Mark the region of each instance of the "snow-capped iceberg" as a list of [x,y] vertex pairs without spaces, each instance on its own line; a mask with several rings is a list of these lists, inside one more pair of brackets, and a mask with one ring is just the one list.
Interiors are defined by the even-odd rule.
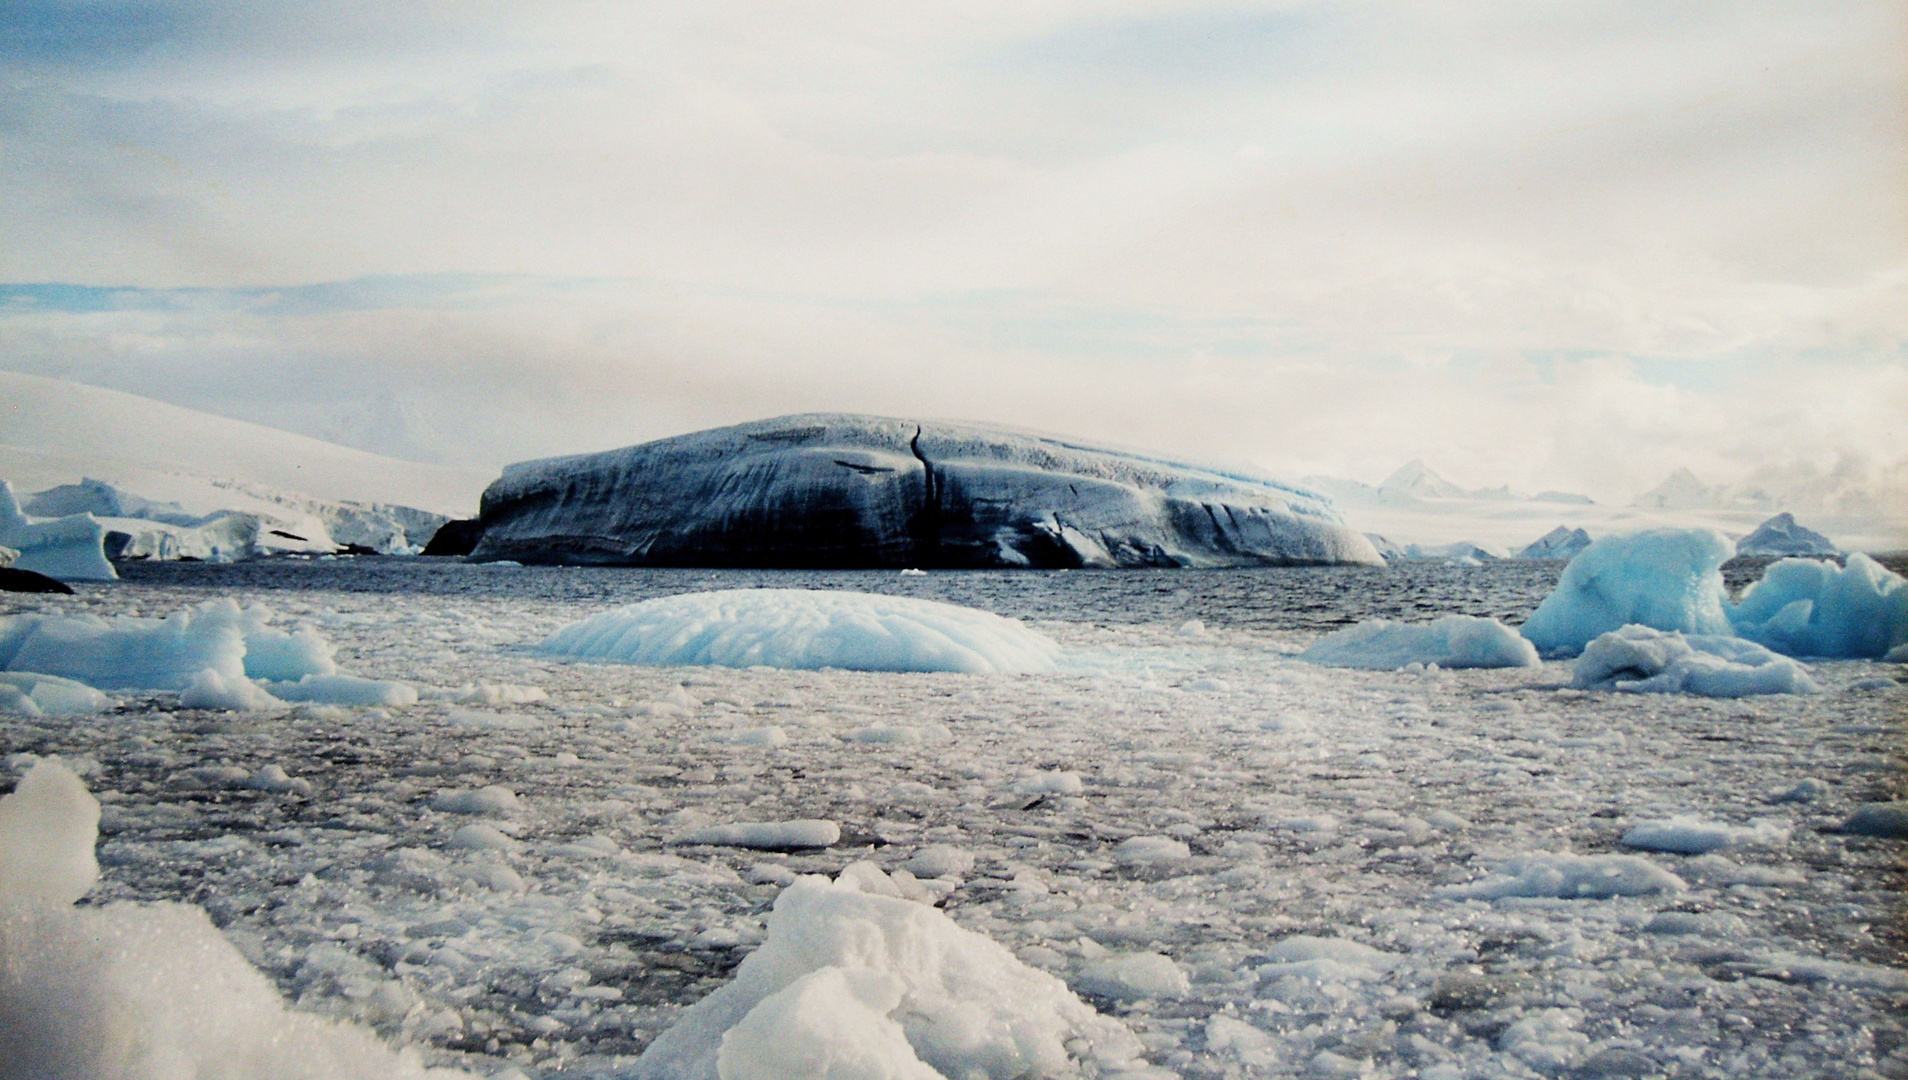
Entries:
[[833,414],[782,417],[599,453],[511,465],[483,496],[482,537],[471,558],[542,563],[840,568],[908,567],[937,568],[1244,566],[1381,562],[1368,540],[1342,522],[1325,497],[1242,470],[1224,470],[992,427]]
[[1054,976],[1028,966],[995,941],[957,924],[936,908],[909,899],[872,864],[858,864],[835,880],[801,877],[777,896],[763,944],[740,963],[733,980],[684,1012],[677,1023],[648,1046],[633,1071],[638,1080],[779,1080],[791,1077],[882,1077],[891,1080],[1009,1080],[1020,1077],[1075,1075],[1090,1061],[1101,1075],[1144,1066],[1139,1040],[1118,1020],[1098,1014]]
[[114,580],[118,576],[104,553],[104,527],[89,514],[75,514],[47,519],[29,518],[22,510],[9,482],[0,479],[0,545],[19,552],[10,565],[12,569],[30,571],[63,581]]
[[1518,552],[1516,557],[1523,559],[1572,559],[1593,542],[1587,532],[1580,528],[1573,529],[1564,525],[1560,525]]
[[1730,698],[1764,694],[1819,693],[1807,667],[1752,642],[1733,637],[1665,632],[1634,625],[1598,636],[1587,645],[1576,663],[1572,685],[1581,689],[1609,689],[1632,692],[1686,693]]
[[1350,628],[1324,635],[1297,658],[1318,665],[1387,670],[1396,669],[1411,663],[1436,664],[1445,668],[1537,667],[1541,662],[1534,646],[1514,630],[1493,619],[1452,614],[1423,624],[1396,623],[1381,619],[1367,621]]
[[1576,655],[1595,637],[1635,623],[1660,630],[1709,635],[1729,635],[1732,631],[1720,567],[1733,553],[1733,547],[1721,533],[1710,529],[1656,529],[1598,539],[1569,562],[1557,586],[1522,627],[1522,633],[1545,655]]
[[853,592],[788,589],[716,590],[659,598],[601,613],[559,629],[541,645],[544,652],[572,659],[651,665],[765,666],[788,669],[834,668],[879,671],[1017,672],[1053,670],[1061,650],[1053,641],[1018,622],[985,611],[919,599]]
[[1788,655],[1842,658],[1878,658],[1908,641],[1908,582],[1864,554],[1850,554],[1845,566],[1809,559],[1785,559],[1768,567],[1762,578],[1749,587],[1728,614],[1737,634]]
[[1827,536],[1809,529],[1797,523],[1792,514],[1785,511],[1763,522],[1752,532],[1738,541],[1736,550],[1739,555],[1770,556],[1836,555],[1840,551]]

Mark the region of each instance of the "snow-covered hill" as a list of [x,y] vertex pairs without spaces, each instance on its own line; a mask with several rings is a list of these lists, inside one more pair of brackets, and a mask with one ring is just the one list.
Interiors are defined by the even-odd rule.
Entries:
[[258,425],[212,415],[121,392],[36,376],[0,371],[0,473],[22,494],[92,478],[155,501],[174,503],[196,516],[223,510],[252,510],[251,501],[283,507],[281,496],[305,496],[321,500],[395,504],[456,516],[471,515],[490,474],[389,458]]

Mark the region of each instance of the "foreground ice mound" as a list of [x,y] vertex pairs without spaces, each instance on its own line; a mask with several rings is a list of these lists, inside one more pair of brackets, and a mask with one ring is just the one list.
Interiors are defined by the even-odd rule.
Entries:
[[93,853],[100,807],[63,765],[47,759],[36,764],[0,803],[0,1080],[336,1080],[449,1080],[466,1074],[425,1068],[413,1051],[394,1052],[367,1030],[288,1010],[266,977],[246,962],[198,907],[175,903],[114,903],[98,907],[74,908],[98,877]]
[[11,568],[40,574],[63,581],[114,580],[118,575],[104,554],[104,527],[90,515],[78,514],[46,519],[29,518],[22,511],[9,482],[0,479],[0,546],[18,552],[11,564]]
[[0,617],[0,670],[43,673],[79,681],[103,689],[144,689],[183,690],[207,670],[226,682],[251,678],[296,681],[308,675],[332,675],[337,671],[330,644],[308,627],[289,632],[269,625],[275,614],[262,604],[241,608],[234,600],[212,600],[159,619],[122,615],[109,620],[93,616],[57,616],[33,614]]
[[844,872],[836,883],[820,877],[801,877],[777,897],[763,944],[736,969],[734,980],[692,1007],[642,1054],[634,1074],[641,1080],[992,1080],[1077,1075],[1083,1062],[1095,1062],[1102,1075],[1139,1062],[1140,1043],[1125,1026],[1087,1006],[1056,977],[1025,965],[995,941],[959,926],[933,906],[864,890],[873,875]]
[[1060,652],[1058,644],[1018,622],[984,611],[924,600],[854,592],[789,589],[716,590],[659,598],[599,614],[560,629],[541,645],[544,652],[575,659],[651,665],[758,666],[810,670],[827,667],[866,671],[1028,672],[1053,670]]
[[1436,664],[1444,668],[1538,667],[1541,663],[1533,644],[1497,620],[1452,614],[1424,624],[1395,623],[1378,618],[1324,636],[1297,657],[1303,661],[1326,666],[1394,670],[1411,663]]
[[1596,540],[1569,562],[1556,588],[1523,625],[1522,632],[1544,655],[1569,656],[1579,653],[1594,638],[1634,623],[1661,630],[1708,635],[1731,634],[1720,567],[1734,552],[1725,536],[1711,529],[1657,529]]
[[514,464],[484,493],[476,560],[605,564],[829,568],[1134,567],[1281,565],[1381,562],[1368,540],[1342,522],[1325,497],[1242,470],[1223,470],[993,427],[813,413],[716,429],[602,453]]
[[1749,587],[1728,614],[1737,634],[1788,655],[1841,658],[1879,658],[1908,640],[1908,582],[1862,553],[1850,554],[1844,567],[1809,559],[1785,559],[1770,566],[1761,579]]
[[1635,624],[1597,637],[1585,648],[1576,663],[1572,687],[1654,693],[1684,693],[1730,698],[1764,694],[1812,694],[1820,691],[1806,666],[1740,638],[1659,631]]

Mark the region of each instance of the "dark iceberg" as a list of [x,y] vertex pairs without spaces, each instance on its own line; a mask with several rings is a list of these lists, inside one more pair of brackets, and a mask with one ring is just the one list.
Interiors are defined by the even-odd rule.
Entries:
[[1223,470],[1001,428],[849,415],[811,413],[685,435],[601,453],[509,465],[483,496],[474,561],[510,559],[525,563],[784,568],[1034,568],[1221,567],[1382,562],[1369,541],[1341,521],[1326,498],[1243,470]]

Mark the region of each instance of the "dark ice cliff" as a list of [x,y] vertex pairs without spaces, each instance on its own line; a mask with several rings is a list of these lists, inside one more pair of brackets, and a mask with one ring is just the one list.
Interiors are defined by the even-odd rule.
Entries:
[[546,563],[788,568],[1031,568],[1220,567],[1381,562],[1370,542],[1343,522],[1325,497],[1240,470],[1223,470],[1000,428],[840,414],[809,414],[716,429],[596,454],[512,464],[484,494],[474,559]]

